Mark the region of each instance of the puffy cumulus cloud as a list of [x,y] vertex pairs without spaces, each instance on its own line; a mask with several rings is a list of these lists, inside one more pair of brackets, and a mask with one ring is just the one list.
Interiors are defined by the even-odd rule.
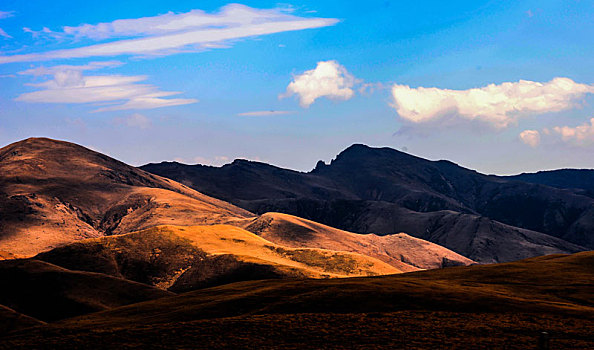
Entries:
[[528,145],[533,148],[538,146],[540,143],[540,135],[539,131],[535,130],[523,130],[519,135],[520,138],[522,142]]
[[585,84],[579,84],[568,78],[555,78],[548,82],[544,83],[522,80],[518,82],[506,82],[498,85],[492,84],[484,87],[465,90],[454,90],[422,87],[416,88],[396,84],[392,86],[393,106],[401,117],[414,123],[429,123],[452,117],[486,122],[498,128],[504,128],[513,123],[521,116],[528,113],[540,113],[561,111],[575,107],[580,99],[585,95],[594,92],[594,86]]
[[236,115],[241,116],[270,116],[283,115],[296,113],[293,111],[271,110],[266,111],[266,110],[262,111],[255,111],[239,113]]
[[309,107],[317,99],[321,97],[325,97],[338,100],[347,100],[354,96],[354,92],[353,88],[357,81],[347,70],[335,60],[318,62],[316,68],[295,76],[293,80],[288,86],[285,94],[280,97],[285,97],[297,95],[300,101],[301,107]]
[[591,118],[590,121],[583,124],[575,127],[563,126],[559,126],[552,128],[552,132],[560,135],[562,140],[569,143],[579,146],[584,146],[594,144],[594,118]]
[[68,66],[59,70],[58,67],[44,68],[45,70],[34,69],[20,73],[38,75],[52,75],[53,78],[40,83],[28,84],[41,90],[34,91],[22,94],[15,99],[19,101],[33,103],[51,103],[100,104],[104,106],[94,112],[137,109],[149,109],[188,104],[198,102],[194,99],[162,98],[169,96],[180,94],[180,92],[165,92],[152,85],[140,83],[148,78],[144,76],[133,76],[111,75],[83,76],[82,71],[89,69],[88,65],[75,68]]
[[216,13],[206,13],[200,9],[178,14],[170,12],[163,15],[133,19],[122,19],[107,23],[85,24],[75,27],[65,26],[62,31],[56,32],[45,28],[39,31],[34,31],[28,28],[23,29],[36,37],[56,38],[60,40],[71,39],[88,39],[95,40],[118,39],[114,41],[77,48],[52,51],[41,53],[24,54],[8,56],[0,56],[0,63],[50,60],[55,59],[127,55],[158,55],[171,54],[184,51],[192,51],[216,47],[223,47],[232,40],[289,31],[293,31],[334,25],[339,20],[328,18],[310,18],[296,16],[280,9],[257,9],[238,4],[231,4],[223,7]]

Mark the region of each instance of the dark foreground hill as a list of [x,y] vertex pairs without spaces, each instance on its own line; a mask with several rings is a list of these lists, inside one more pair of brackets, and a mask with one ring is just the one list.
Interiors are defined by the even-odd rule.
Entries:
[[2,284],[0,291],[0,304],[14,311],[42,321],[52,321],[135,303],[147,300],[169,296],[174,294],[147,285],[101,274],[68,270],[49,263],[35,260],[8,260],[0,262],[0,280]]
[[585,252],[572,255],[553,255],[504,264],[457,267],[389,276],[327,280],[257,281],[236,283],[135,304],[11,333],[0,339],[0,348],[13,349],[38,348],[152,348],[157,349],[204,348],[301,348],[397,348],[418,349],[439,348],[454,349],[536,349],[541,332],[548,332],[551,349],[591,349],[594,344],[594,252]]
[[584,250],[583,246],[594,249],[594,199],[574,191],[481,174],[447,161],[430,161],[388,148],[373,148],[362,145],[353,145],[342,152],[328,165],[321,162],[309,173],[296,172],[262,163],[241,160],[219,167],[173,163],[147,164],[141,169],[176,180],[211,196],[225,200],[258,214],[275,211],[291,214],[352,232],[384,234],[403,232],[437,243],[479,262],[502,262],[546,254],[574,252]]

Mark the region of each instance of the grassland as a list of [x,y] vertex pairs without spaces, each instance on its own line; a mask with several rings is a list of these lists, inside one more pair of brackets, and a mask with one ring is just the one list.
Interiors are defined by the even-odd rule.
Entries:
[[57,344],[71,348],[168,348],[183,349],[206,348],[286,348],[293,349],[312,348],[501,349],[536,349],[539,336],[543,331],[549,334],[552,349],[592,349],[594,343],[594,251],[570,255],[558,255],[529,259],[512,263],[449,268],[388,276],[316,280],[308,279],[255,281],[239,282],[158,299],[74,318],[10,334],[2,339],[5,348],[34,348],[43,345],[50,348]]

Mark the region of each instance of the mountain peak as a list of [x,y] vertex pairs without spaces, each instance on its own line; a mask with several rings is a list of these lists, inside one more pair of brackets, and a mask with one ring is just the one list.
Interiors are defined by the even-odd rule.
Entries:
[[358,144],[358,143],[350,146],[338,154],[334,160],[332,160],[330,165],[336,165],[336,163],[348,162],[347,163],[353,162],[362,163],[386,160],[395,161],[393,160],[408,161],[427,161],[423,159],[389,147],[371,147],[364,144]]

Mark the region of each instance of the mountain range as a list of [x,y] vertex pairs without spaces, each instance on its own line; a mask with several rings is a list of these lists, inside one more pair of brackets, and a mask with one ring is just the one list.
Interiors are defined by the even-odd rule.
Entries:
[[[71,143],[34,137],[0,149],[0,250],[5,258],[29,257],[84,271],[99,272],[157,286],[179,290],[178,278],[188,288],[249,278],[276,277],[340,277],[397,273],[453,265],[468,265],[475,261],[437,245],[401,233],[380,237],[375,237],[347,232],[297,218],[272,213],[260,216],[226,202],[203,194],[174,181],[125,164],[104,155]],[[209,265],[218,267],[207,273]]]
[[172,162],[144,165],[141,169],[175,180],[208,195],[227,201],[257,214],[274,211],[295,215],[348,231],[382,235],[402,232],[436,243],[481,263],[504,262],[546,254],[575,252],[594,248],[594,198],[588,195],[587,179],[594,171],[583,170],[570,181],[554,181],[568,171],[511,177],[486,175],[459,166],[449,161],[430,161],[388,148],[376,148],[355,144],[344,150],[329,164],[320,161],[312,171],[306,173],[281,168],[260,162],[237,160],[221,167],[198,165],[188,165]]

